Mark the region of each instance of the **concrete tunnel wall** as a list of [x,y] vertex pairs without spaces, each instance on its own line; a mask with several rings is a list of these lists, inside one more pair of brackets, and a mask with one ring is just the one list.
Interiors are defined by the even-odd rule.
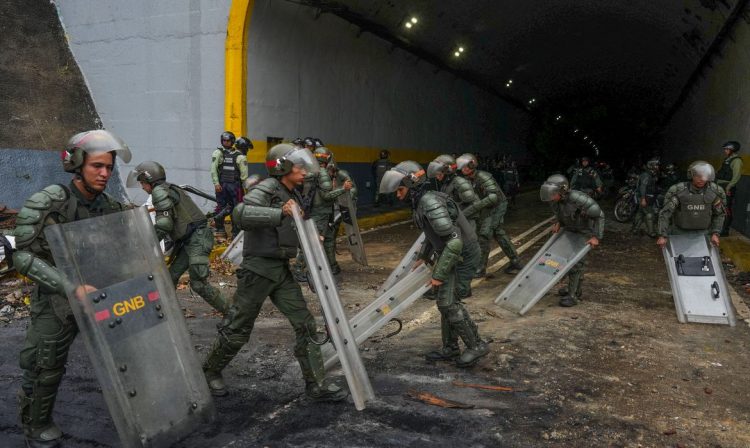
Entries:
[[[530,117],[492,95],[409,55],[366,33],[358,37],[356,28],[332,15],[323,15],[316,19],[313,9],[278,0],[257,0],[251,21],[248,46],[248,133],[257,148],[250,155],[252,171],[261,172],[267,137],[291,138],[310,135],[322,138],[335,152],[342,167],[351,171],[359,185],[363,202],[371,200],[369,165],[381,148],[391,149],[395,161],[413,157],[426,162],[438,152],[511,152],[523,156]],[[73,55],[81,68],[104,126],[123,137],[135,154],[132,163],[120,167],[125,173],[140,161],[151,159],[164,163],[170,180],[212,190],[209,172],[211,152],[217,146],[224,119],[224,49],[229,2],[212,0],[118,1],[65,0],[57,4]],[[145,195],[138,190],[127,190],[134,201],[144,201]],[[206,210],[211,206],[207,201],[197,200]]]
[[739,155],[743,158],[744,168],[735,201],[735,214],[732,227],[746,235],[750,235],[750,214],[746,211],[750,200],[750,128],[750,82],[748,76],[750,72],[750,24],[742,19],[737,21],[731,33],[731,38],[726,40],[718,55],[712,58],[712,63],[697,80],[685,100],[667,125],[661,137],[661,146],[665,151],[665,159],[679,163],[679,168],[684,171],[693,160],[706,160],[711,162],[718,172],[724,157],[721,145],[727,140],[737,140],[743,145]]

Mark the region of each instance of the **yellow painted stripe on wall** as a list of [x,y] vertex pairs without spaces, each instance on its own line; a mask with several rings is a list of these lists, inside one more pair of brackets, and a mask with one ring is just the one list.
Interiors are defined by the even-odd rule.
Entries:
[[232,0],[229,13],[225,46],[225,109],[224,125],[226,130],[230,130],[238,136],[247,134],[247,46],[249,26],[255,0]]
[[[381,150],[386,149],[390,151],[390,159],[397,162],[407,160],[412,160],[423,163],[430,161],[443,153],[436,151],[431,151],[408,149],[374,148],[339,145],[326,145],[334,154],[335,159],[339,162],[350,163],[371,163],[378,158]],[[252,140],[254,148],[248,153],[248,163],[264,163],[268,147],[267,142],[262,140]]]

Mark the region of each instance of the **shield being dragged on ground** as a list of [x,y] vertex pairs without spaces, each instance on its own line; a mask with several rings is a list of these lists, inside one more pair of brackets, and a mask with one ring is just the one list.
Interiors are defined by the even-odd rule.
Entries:
[[195,352],[152,224],[144,207],[107,215],[48,227],[46,234],[56,265],[67,281],[66,293],[122,444],[126,447],[157,447],[170,445],[213,418],[214,408],[205,378]]
[[411,272],[414,266],[417,261],[418,257],[426,238],[424,233],[421,233],[420,235],[403,257],[396,268],[391,273],[378,290],[378,296],[383,294]]
[[569,270],[585,256],[592,247],[587,243],[589,238],[585,235],[561,229],[561,231],[553,235],[506,287],[499,296],[495,299],[495,303],[504,308],[522,315],[527,312],[556,284],[567,274]]
[[712,245],[704,233],[669,235],[668,244],[662,249],[671,285],[678,320],[683,323],[691,322],[729,325],[734,326],[736,322],[729,292],[718,249]]
[[343,221],[349,249],[353,260],[361,265],[366,266],[368,265],[364,246],[357,220],[357,212],[355,203],[351,196],[351,192],[347,191],[344,195],[339,196],[338,201],[339,212],[341,213],[341,220]]

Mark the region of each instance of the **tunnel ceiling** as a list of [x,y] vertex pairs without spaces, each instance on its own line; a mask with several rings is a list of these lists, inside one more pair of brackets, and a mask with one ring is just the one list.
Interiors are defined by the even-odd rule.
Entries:
[[[599,127],[600,132],[618,126],[648,128],[661,121],[676,102],[691,76],[740,0],[348,0],[298,0],[295,2],[317,7],[322,12],[336,14],[368,31],[387,36],[430,62],[437,62],[522,107],[551,116],[563,115],[566,120],[580,119],[580,126]],[[457,57],[453,55],[460,45],[466,50]],[[405,27],[413,16],[418,20],[409,28]]]

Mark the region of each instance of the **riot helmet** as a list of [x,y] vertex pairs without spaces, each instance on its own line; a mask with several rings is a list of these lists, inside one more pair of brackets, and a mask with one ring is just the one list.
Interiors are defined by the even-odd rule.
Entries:
[[671,174],[675,172],[676,170],[676,166],[675,164],[670,162],[665,167],[665,172],[669,174]]
[[325,167],[333,160],[333,156],[332,152],[325,147],[322,146],[315,149],[314,154],[315,158],[321,166],[321,167]]
[[712,165],[707,162],[703,161],[695,161],[688,167],[687,174],[689,179],[697,178],[703,181],[708,182],[713,182],[715,179],[715,171]]
[[111,152],[113,155],[113,162],[118,155],[127,164],[131,159],[131,153],[128,147],[122,139],[109,131],[105,130],[92,130],[79,133],[70,138],[61,154],[63,167],[66,172],[75,173],[80,174],[80,170],[84,163],[85,154],[92,154],[104,152]]
[[395,192],[401,185],[411,189],[421,185],[425,182],[425,171],[417,162],[411,161],[405,161],[398,164],[386,172],[380,182],[379,193],[386,194]]
[[653,173],[654,173],[658,170],[660,165],[660,161],[658,158],[654,157],[647,161],[646,166],[647,170]]
[[296,166],[303,169],[309,174],[314,174],[319,172],[319,165],[311,152],[305,148],[297,148],[287,143],[282,143],[274,146],[267,152],[265,165],[269,175],[276,177],[281,177],[291,172],[292,168]]
[[225,131],[221,134],[220,138],[220,142],[223,148],[228,149],[230,149],[234,144],[236,140],[236,138],[233,132],[229,131]]
[[315,148],[320,148],[325,146],[321,139],[317,138],[313,138],[313,141]]
[[741,147],[740,143],[736,141],[727,141],[722,145],[722,149],[727,149],[731,151],[733,153],[735,153],[739,151]]
[[293,140],[292,140],[291,144],[295,146],[296,147],[304,147],[304,142],[302,138],[301,138],[298,137]]
[[442,173],[446,175],[450,175],[456,173],[457,165],[455,159],[449,155],[445,154],[439,156],[432,161],[428,166],[426,173],[428,178],[432,179],[436,178],[439,173]]
[[308,149],[313,148],[314,150],[315,146],[315,143],[313,138],[311,137],[305,137],[303,141],[304,146],[308,148]]
[[137,165],[128,175],[126,183],[127,187],[138,187],[141,181],[153,186],[160,182],[164,182],[166,179],[166,173],[164,167],[156,161],[146,161]]
[[235,143],[235,147],[242,153],[246,155],[249,150],[254,148],[252,143],[248,138],[243,136],[243,137],[238,138]]
[[540,189],[540,199],[544,202],[551,202],[556,194],[563,196],[568,192],[570,188],[568,179],[563,175],[559,174],[555,174],[548,177],[548,178],[542,185]]
[[457,158],[456,161],[457,168],[460,172],[464,167],[468,167],[472,171],[478,167],[478,163],[477,159],[474,155],[469,153],[465,153]]
[[580,160],[580,165],[584,167],[590,165],[590,158],[588,157],[581,157]]

